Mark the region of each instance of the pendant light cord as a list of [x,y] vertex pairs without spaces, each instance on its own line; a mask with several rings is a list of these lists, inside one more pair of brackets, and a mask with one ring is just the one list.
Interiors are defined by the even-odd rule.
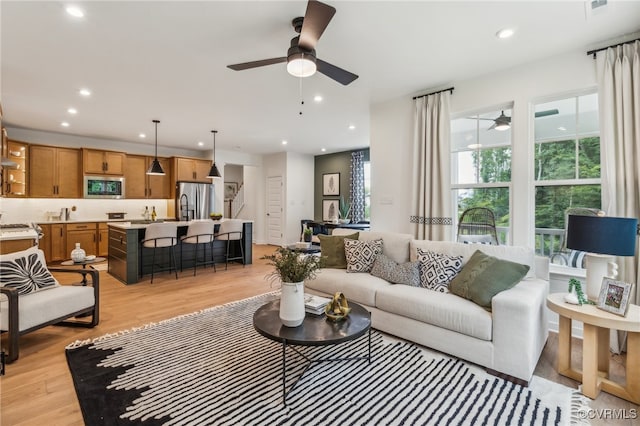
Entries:
[[157,127],[160,121],[158,120],[153,120],[153,121],[155,124],[155,157],[154,157],[157,161]]
[[213,130],[211,131],[213,134],[213,164],[215,164],[216,148],[216,136],[217,130]]

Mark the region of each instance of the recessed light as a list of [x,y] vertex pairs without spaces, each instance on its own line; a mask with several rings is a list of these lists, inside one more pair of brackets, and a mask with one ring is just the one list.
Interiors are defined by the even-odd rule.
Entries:
[[61,126],[65,127],[69,127],[70,124],[67,122],[61,122]]
[[355,125],[352,124],[348,126],[349,130],[353,130],[355,129]]
[[68,108],[67,112],[70,114],[74,115],[78,113],[77,109],[73,108]]
[[139,133],[138,137],[141,138],[146,138],[146,134],[144,133]]
[[75,6],[69,6],[66,8],[66,12],[70,15],[77,18],[81,18],[84,17],[84,12],[79,8]]
[[282,145],[287,145],[288,141],[286,140],[282,140]]
[[91,91],[88,89],[84,88],[79,90],[79,94],[83,96],[87,97],[91,95]]
[[321,151],[322,152],[326,152],[326,148],[322,148]]
[[510,37],[513,36],[515,31],[513,29],[509,28],[499,30],[496,34],[496,36],[501,39],[505,39]]
[[321,102],[323,99],[324,98],[320,95],[316,95],[314,98],[314,101],[317,102]]
[[198,146],[202,146],[205,144],[201,141],[198,141]]

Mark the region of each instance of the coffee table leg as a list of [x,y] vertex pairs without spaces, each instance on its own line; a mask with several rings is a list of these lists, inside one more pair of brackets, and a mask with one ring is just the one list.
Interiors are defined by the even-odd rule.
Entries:
[[283,340],[282,345],[282,388],[283,404],[286,405],[286,340]]
[[368,333],[368,362],[370,365],[371,361],[371,328],[369,328]]

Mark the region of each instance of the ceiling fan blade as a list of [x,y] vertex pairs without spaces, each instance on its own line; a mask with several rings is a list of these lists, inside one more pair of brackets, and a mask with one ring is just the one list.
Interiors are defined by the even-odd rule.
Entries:
[[278,58],[274,58],[256,61],[242,63],[230,65],[226,66],[232,70],[239,71],[259,67],[280,63],[287,61],[287,57],[280,57]]
[[336,9],[333,7],[315,0],[309,0],[305,14],[302,28],[300,33],[299,46],[309,50],[313,50],[318,41],[336,12]]
[[348,85],[359,77],[359,76],[345,70],[322,60],[316,58],[317,71],[338,82],[344,85]]
[[557,109],[549,109],[551,110],[540,111],[535,113],[535,118],[543,117],[553,115],[559,114],[559,110]]
[[494,120],[494,122],[488,129],[487,127],[487,131],[492,130],[496,127],[497,123],[496,124]]

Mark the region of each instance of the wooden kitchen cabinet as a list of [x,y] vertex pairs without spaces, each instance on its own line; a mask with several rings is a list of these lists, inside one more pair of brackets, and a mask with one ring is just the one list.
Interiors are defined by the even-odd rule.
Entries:
[[157,158],[165,172],[164,176],[149,175],[145,174],[154,158],[152,157],[133,155],[126,155],[125,180],[126,189],[125,193],[127,199],[138,199],[142,198],[159,199],[165,199],[172,198],[171,193],[171,161],[167,158]]
[[126,154],[122,152],[108,151],[82,148],[82,152],[83,168],[84,174],[113,175],[118,175],[120,176],[124,174]]
[[106,257],[108,256],[109,234],[107,222],[99,222],[98,225],[98,249],[97,256]]
[[66,252],[66,228],[64,224],[46,224],[40,223],[39,225],[42,229],[42,237],[39,241],[39,246],[44,252],[47,263],[51,263],[66,260],[70,255],[70,251]]
[[174,169],[175,181],[189,181],[196,182],[211,183],[211,179],[207,177],[211,167],[211,161],[198,159],[179,157],[174,157]]
[[29,151],[29,193],[31,197],[50,198],[82,198],[81,154],[81,150],[77,149],[37,145],[31,145]]
[[75,249],[75,244],[80,242],[80,247],[85,250],[86,255],[96,255],[98,242],[96,223],[68,223],[66,226],[66,252],[68,253],[66,257],[69,258],[72,250]]
[[29,165],[28,161],[29,151],[29,144],[17,141],[7,140],[7,157],[17,165],[11,168],[7,168],[4,172],[5,177],[4,182],[4,194],[9,197],[26,197],[28,194],[28,173]]

